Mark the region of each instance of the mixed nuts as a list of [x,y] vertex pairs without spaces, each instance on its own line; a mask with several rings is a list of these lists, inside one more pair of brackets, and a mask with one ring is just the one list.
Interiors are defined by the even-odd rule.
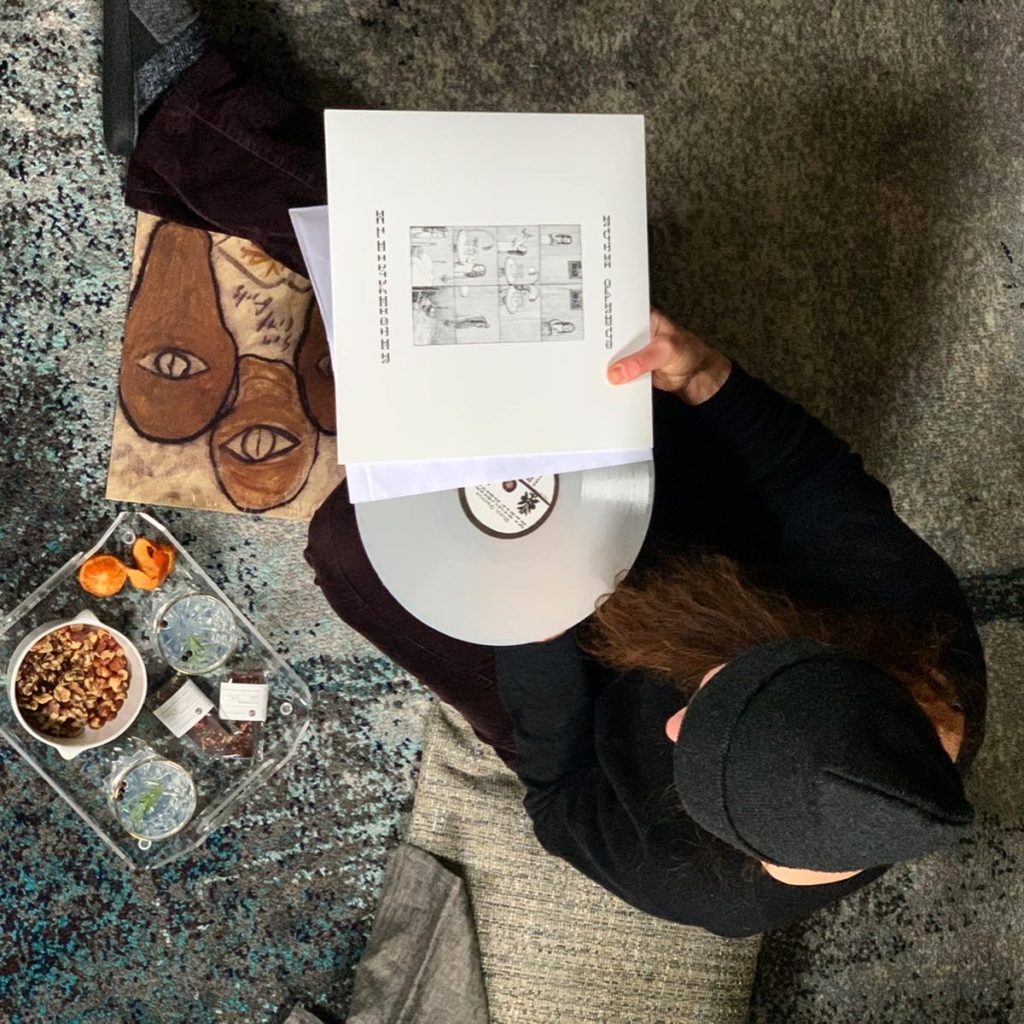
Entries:
[[124,649],[105,629],[82,624],[72,624],[47,633],[29,649],[20,665],[15,682],[17,704],[29,725],[47,735],[68,738],[80,735],[85,728],[98,729],[115,717],[123,704],[130,685],[130,674]]

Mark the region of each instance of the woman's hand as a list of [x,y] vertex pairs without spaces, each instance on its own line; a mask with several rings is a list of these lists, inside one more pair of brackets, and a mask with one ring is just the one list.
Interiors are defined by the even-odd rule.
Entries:
[[612,363],[608,370],[608,379],[614,384],[622,384],[633,380],[650,371],[652,377],[652,385],[659,390],[675,393],[689,404],[695,405],[705,401],[718,391],[728,377],[732,367],[730,360],[689,331],[679,327],[658,311],[652,309],[650,324],[651,341],[642,350]]

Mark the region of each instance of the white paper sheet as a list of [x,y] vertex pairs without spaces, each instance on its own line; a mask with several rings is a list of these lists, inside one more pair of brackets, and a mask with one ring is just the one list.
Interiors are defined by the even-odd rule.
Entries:
[[339,460],[347,464],[481,458],[537,453],[649,450],[652,444],[650,380],[617,388],[606,381],[608,362],[647,343],[649,324],[643,119],[632,115],[593,115],[326,111],[326,129]]
[[350,498],[353,503],[399,497],[507,480],[511,480],[640,462],[652,458],[650,449],[624,451],[557,453],[466,459],[381,463],[356,463],[345,466]]
[[[650,447],[632,450],[535,454],[469,459],[402,461],[379,463],[348,463],[346,469],[350,499],[354,503],[399,497],[491,482],[646,461],[651,457]],[[331,294],[328,207],[294,208],[289,211],[324,321],[333,356],[334,349]]]
[[334,360],[333,311],[330,281],[330,255],[328,209],[327,205],[314,207],[292,208],[289,213],[302,255],[306,263],[309,276],[325,328],[333,364]]

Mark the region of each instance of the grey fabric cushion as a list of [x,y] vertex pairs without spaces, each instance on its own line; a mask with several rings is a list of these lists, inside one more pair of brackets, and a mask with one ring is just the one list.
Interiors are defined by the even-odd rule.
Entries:
[[461,866],[477,926],[484,977],[492,1024],[614,1024],[672,1022],[703,1024],[737,1024],[745,1019],[760,939],[725,940],[698,929],[668,923],[636,911],[539,847],[521,804],[523,790],[517,778],[474,736],[457,712],[440,703],[428,715],[422,767],[408,833],[409,842]]

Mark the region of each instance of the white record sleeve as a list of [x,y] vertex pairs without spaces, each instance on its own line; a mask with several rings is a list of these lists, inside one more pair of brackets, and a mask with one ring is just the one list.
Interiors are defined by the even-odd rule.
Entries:
[[607,382],[608,363],[645,345],[650,335],[643,118],[631,115],[329,111],[325,112],[339,461],[346,463],[475,458],[533,453],[640,450],[652,448],[650,385],[647,377],[619,388]]

